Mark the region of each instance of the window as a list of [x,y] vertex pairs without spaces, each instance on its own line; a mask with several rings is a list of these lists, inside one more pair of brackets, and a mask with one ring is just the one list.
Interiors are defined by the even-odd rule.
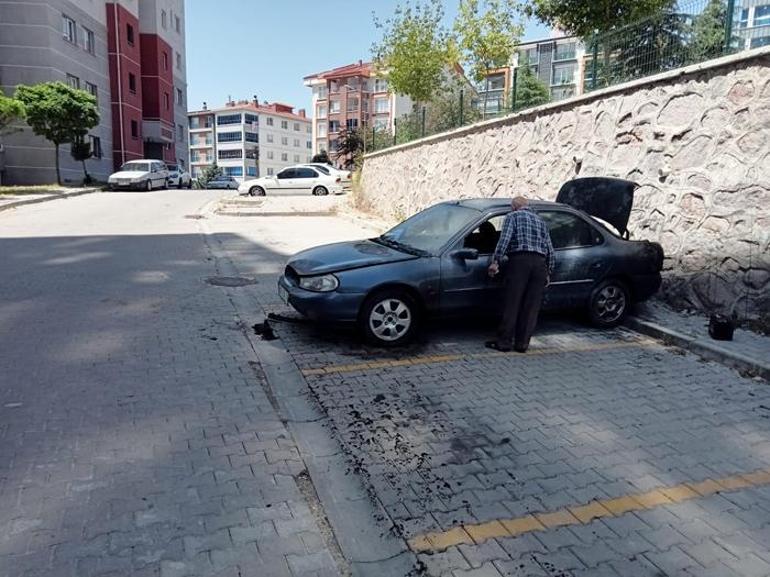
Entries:
[[161,25],[165,30],[167,27],[167,14],[165,10],[161,10]]
[[134,29],[132,25],[131,24],[127,24],[126,29],[126,33],[127,43],[130,45],[134,45]]
[[175,55],[176,59],[176,68],[180,70],[181,70],[182,66],[182,58],[180,53],[176,53]]
[[300,131],[300,124],[297,122],[295,122],[293,126],[295,132],[296,131]]
[[388,120],[385,118],[378,118],[374,120],[374,124],[375,130],[387,130],[389,126]]
[[389,113],[389,100],[385,98],[376,98],[375,101],[375,113],[378,114]]
[[288,161],[288,154],[286,153],[282,153],[281,156],[281,160],[285,162]]
[[740,16],[738,22],[738,28],[744,28],[748,27],[749,19],[749,8],[745,8],[741,10]]
[[770,4],[768,5],[756,6],[754,10],[754,19],[753,26],[759,26],[770,25]]
[[376,78],[374,81],[374,92],[386,92],[388,89],[388,84],[386,80],[380,78]]
[[300,145],[300,140],[298,139],[294,139],[293,144],[294,142],[294,147],[299,147]]
[[138,122],[135,120],[131,120],[131,134],[132,138],[137,139],[139,134],[138,126]]
[[182,106],[183,106],[183,93],[181,89],[177,88],[176,90],[177,100],[176,98],[177,105]]
[[257,159],[259,156],[259,152],[258,148],[255,147],[253,148],[246,149],[245,154],[245,158],[248,159]]
[[245,116],[245,122],[248,123],[253,124],[257,124],[259,119],[257,115],[249,113],[245,113],[244,118]]
[[347,101],[347,112],[357,112],[359,107],[359,102],[358,98],[349,98]]
[[319,153],[327,150],[327,144],[325,140],[318,140],[316,145],[317,147],[315,151]]
[[316,89],[317,98],[320,100],[325,100],[328,96],[328,90],[326,86],[321,86]]
[[310,140],[306,141],[306,148],[312,150],[312,141],[308,141]]
[[175,25],[175,29],[177,33],[181,33],[181,19],[178,17],[180,16],[175,15],[174,17]]
[[243,166],[231,166],[229,167],[223,167],[224,175],[231,177],[239,177],[243,176]]
[[66,82],[71,88],[78,89],[80,88],[80,82],[78,77],[67,73],[66,78]]
[[77,26],[75,21],[71,18],[65,15],[62,15],[63,37],[69,42],[73,44],[77,44]]
[[[304,167],[294,169],[294,178],[316,178],[318,175],[313,169]],[[299,158],[297,155],[295,158],[295,162],[299,162]]]
[[217,142],[238,142],[242,141],[242,133],[239,131],[232,132],[221,132],[217,134]]
[[326,121],[319,121],[317,126],[318,132],[318,136],[319,138],[323,138],[327,136],[327,131],[328,125]]
[[333,121],[329,121],[329,132],[331,133],[335,133],[339,132],[340,127],[340,123],[336,120],[331,120]]
[[570,85],[562,87],[555,87],[551,89],[551,96],[552,100],[556,101],[564,99],[569,98],[575,95],[575,87]]
[[312,156],[307,156],[306,158],[306,162],[310,163],[312,160]]
[[103,157],[103,152],[101,144],[101,140],[100,137],[94,136],[89,136],[91,145],[92,155],[95,158],[99,158],[99,159]]
[[327,105],[325,104],[319,104],[317,108],[317,118],[321,119],[325,119],[327,116]]
[[183,126],[178,124],[177,125],[177,142],[182,142],[184,138],[183,130]]
[[750,48],[756,48],[770,45],[770,36],[766,36],[762,37],[756,38],[751,39],[750,44]]
[[257,171],[256,167],[252,166],[248,166],[247,169],[247,176],[252,176],[256,177],[257,175]]
[[274,173],[274,169],[270,167],[268,168],[267,169],[267,174],[268,176],[272,176]]
[[281,123],[281,128],[284,129],[288,129],[288,121],[284,120],[282,120]]
[[229,159],[242,159],[242,149],[235,149],[233,150],[218,150],[218,158],[222,160]]
[[306,131],[308,134],[312,134],[312,127],[309,123],[307,126],[306,124]]
[[131,93],[136,94],[136,77],[133,73],[129,73],[128,75],[129,85],[129,90]]
[[98,102],[98,89],[96,85],[86,81],[85,84],[85,90],[91,94],[96,100],[97,98],[97,104]]
[[274,139],[274,135],[272,134],[267,134],[267,142],[269,143],[273,143]]
[[482,255],[492,254],[496,248],[501,232],[504,215],[494,217],[482,224],[475,230],[465,237],[463,247],[476,249]]
[[550,234],[554,249],[563,249],[590,246],[601,243],[602,239],[598,232],[585,221],[575,215],[566,212],[556,211],[544,211],[539,213],[549,226]]
[[225,125],[240,124],[242,121],[242,117],[240,113],[233,114],[221,115],[217,117],[217,125]]
[[269,126],[273,126],[274,122],[274,119],[270,117],[268,117],[267,120],[267,125]]
[[272,151],[267,151],[267,159],[268,159],[272,160],[274,157],[274,152]]
[[554,60],[560,60],[575,59],[576,55],[576,42],[571,42],[569,43],[561,44],[557,44],[554,53]]
[[287,146],[288,144],[288,138],[286,137],[282,137],[281,140],[281,144]]
[[300,161],[300,156],[296,154],[294,156],[294,162],[297,163]]
[[358,127],[358,119],[347,119],[346,123],[346,127],[348,131],[352,131],[357,129]]
[[164,105],[166,110],[168,110],[170,107],[170,97],[168,93],[166,92],[164,92]]
[[331,101],[330,102],[330,107],[329,112],[332,113],[339,113],[341,109],[341,105],[339,100],[333,100]]
[[163,51],[162,53],[162,57],[163,67],[165,71],[167,71],[169,67],[168,54],[167,52]]
[[568,84],[574,83],[574,79],[576,68],[576,64],[560,64],[558,65],[554,65],[553,70],[553,76],[552,83],[553,85]]
[[84,41],[84,49],[91,54],[95,54],[95,36],[93,31],[87,28],[83,27]]
[[288,168],[283,170],[276,175],[278,179],[287,179],[294,178],[295,173],[295,169],[291,168]]
[[248,142],[252,142],[257,143],[259,142],[257,133],[249,131],[245,132],[245,140]]
[[538,64],[538,48],[536,47],[521,51],[519,57],[519,66],[532,66]]

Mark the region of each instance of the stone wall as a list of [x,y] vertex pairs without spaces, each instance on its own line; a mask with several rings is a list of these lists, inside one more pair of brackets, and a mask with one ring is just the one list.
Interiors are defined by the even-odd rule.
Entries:
[[727,312],[769,321],[770,311],[770,50],[765,48],[612,88],[567,101],[425,139],[366,156],[357,201],[361,207],[391,219],[400,219],[440,200],[468,197],[527,195],[552,201],[562,183],[576,176],[617,175],[640,183],[630,224],[632,237],[659,241],[666,251],[664,297],[675,305]]

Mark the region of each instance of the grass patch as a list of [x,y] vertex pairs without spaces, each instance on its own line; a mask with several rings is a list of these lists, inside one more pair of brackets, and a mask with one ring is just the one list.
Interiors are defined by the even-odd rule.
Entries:
[[62,193],[67,191],[69,189],[58,185],[52,184],[50,185],[29,185],[7,186],[0,186],[0,195],[27,195],[31,194]]

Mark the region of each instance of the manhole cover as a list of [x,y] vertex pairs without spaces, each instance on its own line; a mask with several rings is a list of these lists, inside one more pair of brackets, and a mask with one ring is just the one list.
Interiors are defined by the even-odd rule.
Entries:
[[205,282],[211,285],[227,287],[239,287],[256,284],[257,280],[244,277],[208,277]]

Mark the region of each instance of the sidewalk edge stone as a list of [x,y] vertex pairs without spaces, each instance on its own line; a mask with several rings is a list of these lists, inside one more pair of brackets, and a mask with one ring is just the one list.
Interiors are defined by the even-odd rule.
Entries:
[[100,188],[93,188],[70,193],[54,194],[44,197],[26,200],[22,200],[0,205],[0,211],[8,210],[22,206],[36,204],[50,201],[70,198],[87,194],[97,193],[103,190]]

